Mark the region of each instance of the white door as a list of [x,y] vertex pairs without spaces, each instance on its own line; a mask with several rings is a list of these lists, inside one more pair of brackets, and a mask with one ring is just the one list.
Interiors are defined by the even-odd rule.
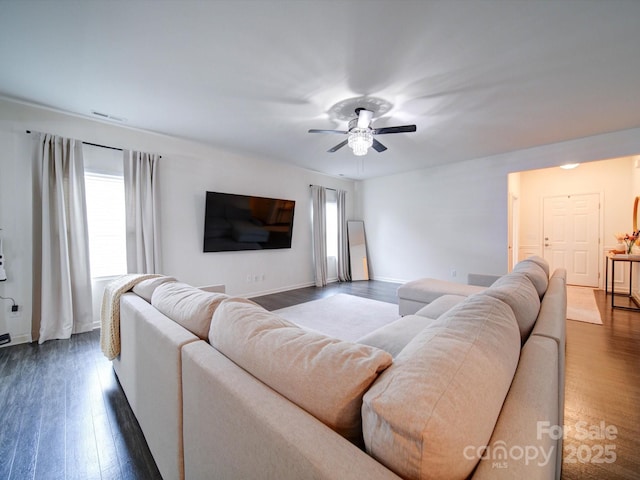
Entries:
[[567,269],[567,283],[573,285],[597,287],[599,283],[599,263],[598,259],[600,220],[600,194],[580,194],[548,197],[543,198],[543,219],[544,257],[549,263],[552,270],[559,267]]

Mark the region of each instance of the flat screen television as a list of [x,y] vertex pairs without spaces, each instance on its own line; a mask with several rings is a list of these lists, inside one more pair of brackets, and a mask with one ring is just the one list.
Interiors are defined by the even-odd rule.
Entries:
[[295,201],[207,191],[206,196],[203,251],[210,252],[274,249],[291,248]]

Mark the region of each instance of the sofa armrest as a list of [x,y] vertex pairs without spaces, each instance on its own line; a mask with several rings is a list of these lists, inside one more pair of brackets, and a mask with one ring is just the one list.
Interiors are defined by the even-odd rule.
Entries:
[[566,341],[566,317],[567,305],[566,282],[565,278],[566,272],[564,269],[558,269],[550,278],[548,287],[542,299],[539,315],[531,335],[536,335],[543,336],[554,339],[563,351]]
[[182,351],[185,473],[186,478],[254,478],[286,480],[312,479],[399,479],[395,474],[303,410],[249,374],[203,340],[185,346]]
[[131,407],[140,425],[151,452],[161,473],[164,478],[183,478],[182,429],[182,413],[181,356],[180,351],[183,345],[200,339],[161,313],[143,299],[132,293],[127,293],[121,297],[121,353],[113,362],[114,369]]
[[[515,375],[486,451],[472,476],[473,480],[519,479],[540,480],[547,480],[560,477],[562,454],[562,441],[558,438],[557,427],[562,425],[558,408],[558,354],[556,341],[545,337],[531,336],[522,349],[521,356]],[[479,455],[478,446],[471,445],[465,455]]]
[[[531,336],[545,337],[553,340],[557,343],[558,353],[559,374],[558,377],[559,425],[563,425],[564,421],[565,388],[566,348],[566,321],[567,304],[566,281],[566,269],[558,268],[551,276],[547,290],[542,300],[539,315],[533,330]],[[561,463],[562,459],[557,460]],[[557,470],[560,471],[560,465]]]

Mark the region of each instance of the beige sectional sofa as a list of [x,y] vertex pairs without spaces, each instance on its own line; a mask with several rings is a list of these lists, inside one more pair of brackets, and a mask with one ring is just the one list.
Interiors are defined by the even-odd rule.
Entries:
[[270,479],[515,478],[542,479],[559,478],[562,445],[541,426],[562,425],[566,303],[565,272],[559,269],[549,278],[548,266],[539,258],[525,260],[490,287],[463,296],[452,283],[452,295],[439,283],[440,295],[414,314],[404,316],[352,343],[300,328],[247,300],[203,291],[176,282],[153,279],[138,284],[135,291],[121,296],[121,352],[113,365],[164,479]]

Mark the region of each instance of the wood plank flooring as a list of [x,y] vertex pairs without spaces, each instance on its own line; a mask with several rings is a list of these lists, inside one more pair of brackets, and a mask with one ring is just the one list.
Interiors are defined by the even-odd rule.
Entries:
[[[159,474],[139,427],[113,372],[110,364],[100,352],[98,331],[73,336],[70,340],[16,346],[0,349],[0,479],[160,479]],[[605,325],[594,325],[573,321],[567,321],[567,359],[565,425],[567,432],[563,473],[564,479],[640,479],[640,313],[611,309],[603,291],[598,291],[597,300]],[[397,284],[371,281],[335,284],[320,289],[311,287],[259,297],[252,299],[269,310],[277,309],[339,293],[345,293],[395,303]],[[585,429],[604,424],[616,426],[618,434],[614,440],[576,439],[576,424],[583,421]],[[598,445],[613,445],[616,458],[612,463],[603,462],[610,456],[599,455]]]
[[112,370],[111,363],[102,354],[99,347],[99,330],[91,332],[72,336],[71,340],[55,340],[42,344],[24,344],[0,349],[0,479],[61,479],[91,480],[96,479],[161,479],[143,435]]
[[[582,479],[640,479],[640,313],[610,308],[611,297],[602,290],[596,290],[596,299],[604,325],[596,325],[574,321],[567,321],[565,418],[565,436],[563,478],[575,480]],[[605,428],[612,425],[618,432],[616,438],[606,439],[599,431],[604,422]],[[608,463],[615,456],[615,461]]]

